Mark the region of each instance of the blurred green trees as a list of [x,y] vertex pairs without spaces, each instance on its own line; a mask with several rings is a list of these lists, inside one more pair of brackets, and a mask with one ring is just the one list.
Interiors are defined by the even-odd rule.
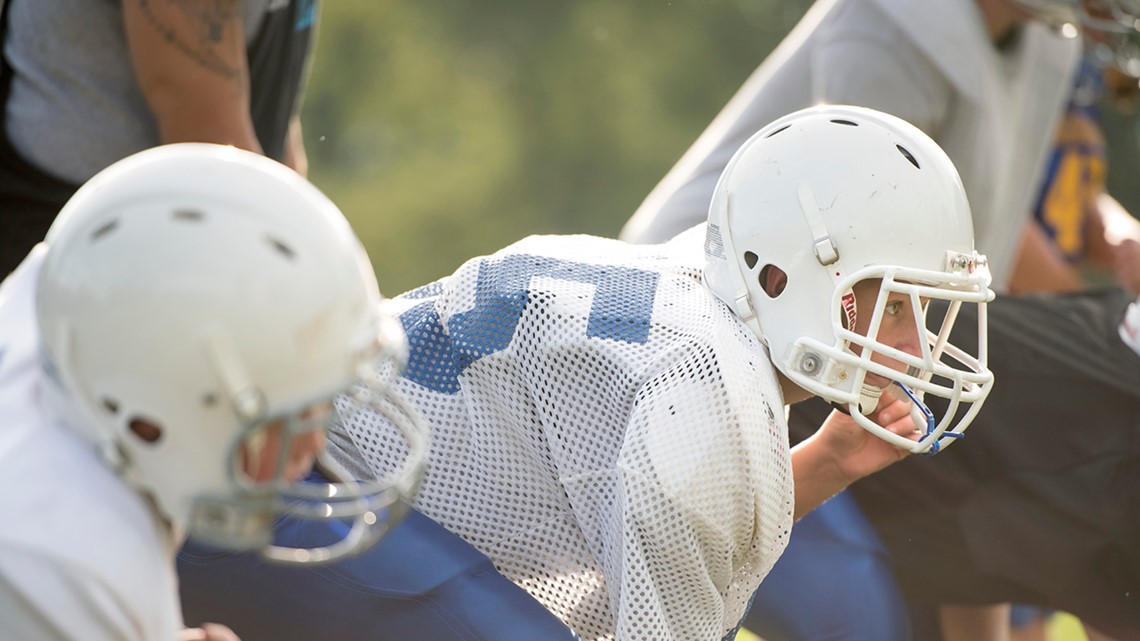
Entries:
[[395,294],[451,272],[467,258],[491,252],[530,233],[586,233],[613,235],[750,72],[794,25],[808,5],[807,0],[709,0],[697,2],[587,0],[557,3],[531,3],[508,0],[330,0],[323,5],[319,38],[303,116],[313,180],[344,209],[369,251],[385,294]]

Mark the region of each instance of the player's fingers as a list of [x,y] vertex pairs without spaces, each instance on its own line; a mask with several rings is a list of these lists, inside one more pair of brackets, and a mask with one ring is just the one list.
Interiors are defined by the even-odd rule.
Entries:
[[212,623],[203,624],[203,629],[206,635],[202,641],[240,641],[239,637],[228,627],[220,624]]
[[877,411],[877,417],[880,424],[887,425],[900,419],[908,414],[910,405],[909,401],[905,401],[888,395],[882,395]]
[[1140,290],[1140,244],[1132,239],[1126,239],[1117,246],[1115,252],[1115,269],[1118,282],[1135,292]]
[[910,403],[895,399],[880,409],[878,417],[880,425],[896,434],[915,440],[920,436],[919,429],[912,416]]

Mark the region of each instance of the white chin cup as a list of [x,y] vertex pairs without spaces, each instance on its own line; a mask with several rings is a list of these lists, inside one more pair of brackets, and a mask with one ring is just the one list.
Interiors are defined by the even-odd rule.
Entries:
[[865,416],[872,414],[876,409],[883,391],[881,388],[864,383],[861,387],[858,411]]

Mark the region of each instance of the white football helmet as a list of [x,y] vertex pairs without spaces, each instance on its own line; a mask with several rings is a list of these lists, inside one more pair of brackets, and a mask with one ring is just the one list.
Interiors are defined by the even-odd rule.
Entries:
[[1112,66],[1131,78],[1140,78],[1140,48],[1137,43],[1140,30],[1140,0],[1011,0],[1032,13],[1035,18],[1055,28],[1062,28],[1068,24],[1083,30],[1086,34],[1086,46],[1099,65]]
[[[181,143],[143,151],[114,164],[86,183],[66,205],[47,235],[48,250],[38,284],[37,313],[44,349],[45,397],[71,427],[86,436],[125,479],[151,497],[160,514],[175,527],[206,543],[237,550],[258,550],[271,559],[286,562],[325,562],[363,549],[380,538],[402,516],[426,462],[426,430],[420,418],[373,373],[386,361],[403,362],[407,348],[399,322],[381,312],[382,300],[366,253],[338,208],[306,180],[284,166],[256,154],[229,147]],[[389,479],[339,483],[289,482],[283,474],[291,440],[325,427],[310,412],[341,393],[384,414],[403,430],[409,450],[405,465]],[[344,539],[309,549],[278,547],[272,540],[273,521],[284,514],[293,518],[352,520]],[[244,474],[242,457],[267,440],[269,430],[283,436],[273,481],[257,483]],[[159,427],[158,431],[138,429],[144,423]]]
[[[970,208],[957,172],[941,148],[917,128],[896,117],[861,107],[819,106],[792,113],[763,128],[737,151],[719,180],[711,204],[706,242],[705,282],[767,345],[776,368],[796,384],[848,410],[860,425],[888,441],[913,452],[936,453],[969,425],[989,391],[994,377],[986,365],[986,302],[993,298],[986,259],[974,251]],[[881,390],[864,383],[869,373],[887,378],[914,401],[911,414],[924,430],[917,443],[895,434],[870,419]],[[922,356],[914,356],[876,341],[889,293],[907,295],[914,309]],[[979,304],[979,343],[975,357],[949,342],[949,332],[963,302]],[[853,284],[865,279],[882,279],[875,309],[856,309]],[[944,299],[951,302],[941,329],[934,333],[925,328],[925,299]],[[761,282],[769,265],[786,273],[784,289],[769,296]],[[921,400],[925,393],[950,399],[947,415],[936,421]],[[877,353],[905,364],[908,371],[897,371],[870,359]],[[853,331],[858,314],[871,314],[867,337]]]

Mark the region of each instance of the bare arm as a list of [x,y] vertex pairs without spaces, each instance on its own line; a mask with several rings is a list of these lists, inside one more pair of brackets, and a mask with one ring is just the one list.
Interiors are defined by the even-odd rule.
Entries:
[[156,119],[163,143],[194,141],[228,144],[261,153],[250,115],[250,87],[243,27],[242,4],[240,0],[122,0],[124,19],[133,66],[142,91]]
[[308,162],[303,140],[300,118],[296,115],[291,119],[286,138],[283,162],[299,174],[306,177],[308,172]]
[[[871,434],[856,424],[853,418],[834,410],[815,434],[795,447],[792,452],[792,462],[795,487],[795,503],[794,516],[797,520],[853,482],[904,458],[909,453]],[[885,392],[873,419],[899,435],[914,436],[915,425],[909,414],[909,405]]]
[[207,623],[198,628],[189,628],[181,630],[177,641],[240,641],[236,634],[227,627],[219,624]]
[[1009,629],[1010,605],[1006,603],[987,605],[941,605],[939,609],[941,630],[945,641],[1005,641],[1009,639]]
[[1063,293],[1079,291],[1083,286],[1078,271],[1063,259],[1050,239],[1046,237],[1044,230],[1035,221],[1029,220],[1024,227],[1021,245],[1009,286],[1010,293],[1019,295],[1041,292]]
[[1135,293],[1140,294],[1140,223],[1117,201],[1106,193],[1102,193],[1097,197],[1095,210],[1090,218],[1090,228],[1088,232],[1088,259],[1090,263],[1114,274],[1117,282]]

